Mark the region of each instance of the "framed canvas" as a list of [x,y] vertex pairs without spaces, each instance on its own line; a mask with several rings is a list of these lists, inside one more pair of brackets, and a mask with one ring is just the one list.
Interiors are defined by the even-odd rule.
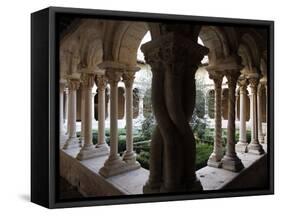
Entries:
[[51,7],[31,14],[31,118],[32,124],[31,157],[31,201],[50,208],[180,200],[273,194],[274,146],[274,73],[274,21],[269,21],[143,13]]

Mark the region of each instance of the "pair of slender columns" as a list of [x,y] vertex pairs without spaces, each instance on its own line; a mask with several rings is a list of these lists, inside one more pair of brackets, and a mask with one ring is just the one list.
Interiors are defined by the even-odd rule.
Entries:
[[118,152],[118,92],[118,83],[120,80],[123,73],[122,69],[116,68],[106,68],[106,74],[107,78],[110,85],[110,151],[109,156],[104,165],[99,171],[102,176],[107,177],[113,176],[130,170],[136,169],[140,167],[139,163],[135,159],[135,155],[133,151],[132,123],[132,86],[128,79],[133,77],[129,75],[124,75],[125,79],[126,91],[126,109],[127,117],[126,123],[127,123],[126,127],[127,133],[127,148],[123,156],[123,161]]
[[237,155],[235,149],[235,91],[238,78],[238,77],[240,73],[239,72],[235,70],[230,70],[226,75],[226,79],[227,77],[229,91],[228,100],[228,115],[227,136],[227,141],[226,152],[224,156],[221,161],[222,165],[222,168],[232,171],[237,172],[243,169],[244,167],[240,159]]
[[68,82],[69,97],[68,100],[68,128],[69,126],[68,136],[69,136],[66,142],[63,147],[63,149],[67,149],[71,148],[78,147],[80,146],[79,141],[77,138],[76,131],[76,101],[77,91],[79,87],[80,83],[81,82],[77,79],[69,79]]
[[[78,161],[79,160],[83,160],[93,158],[99,156],[107,155],[108,153],[108,147],[104,140],[103,141],[99,139],[98,144],[94,146],[92,140],[92,89],[94,84],[95,78],[95,74],[89,74],[91,73],[83,75],[82,86],[84,93],[84,102],[83,121],[83,129],[84,141],[83,146],[77,156]],[[104,114],[101,114],[105,112],[104,105],[104,100],[100,100],[102,105],[100,110],[99,108],[99,116],[100,114],[99,123],[99,134],[103,134],[103,138],[104,136]],[[99,93],[99,97],[103,97],[104,99],[104,90],[104,86],[102,92],[102,86],[101,89]],[[100,85],[100,81],[101,77],[98,77],[98,82]],[[98,136],[101,137],[101,135]]]
[[259,75],[257,74],[252,74],[252,75],[248,77],[249,82],[250,86],[250,98],[251,96],[250,104],[251,112],[250,110],[251,116],[251,120],[252,120],[251,124],[252,128],[251,133],[251,142],[248,146],[248,152],[254,153],[257,154],[263,154],[264,152],[263,148],[262,147],[259,142],[258,137],[258,118],[257,99],[257,88],[259,81]]
[[126,162],[131,164],[135,164],[135,166],[140,166],[138,162],[136,160],[136,155],[134,151],[133,150],[133,84],[135,76],[135,71],[133,70],[131,71],[125,72],[123,75],[123,82],[125,83],[126,91],[125,89],[126,103],[126,151],[124,152],[123,159]]

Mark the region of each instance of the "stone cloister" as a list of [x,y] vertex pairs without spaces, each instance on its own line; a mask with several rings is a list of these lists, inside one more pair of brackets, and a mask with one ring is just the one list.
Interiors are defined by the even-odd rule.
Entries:
[[[60,30],[60,171],[62,176],[87,196],[96,195],[100,189],[106,191],[101,195],[145,193],[178,192],[208,190],[207,184],[203,179],[206,173],[216,170],[230,173],[232,180],[241,173],[247,171],[258,160],[266,155],[267,135],[267,98],[267,34],[265,30],[246,27],[229,27],[193,24],[177,24],[89,19],[75,19],[63,21]],[[151,88],[151,98],[153,113],[156,120],[156,126],[151,138],[150,149],[150,166],[149,171],[142,168],[136,159],[133,142],[134,114],[134,81],[136,74],[141,72],[137,62],[137,51],[143,38],[149,30],[152,40],[140,46],[146,62],[151,68],[152,73]],[[205,171],[195,170],[196,145],[193,132],[189,123],[195,106],[196,86],[196,73],[203,69],[209,78],[204,94],[206,99],[211,95],[214,102],[213,113],[205,113],[209,119],[213,119],[214,137],[213,152],[210,156]],[[118,120],[120,112],[120,97],[124,95],[124,113],[126,133],[126,150],[122,155],[118,155]],[[107,115],[110,123],[110,143],[105,141],[105,123]],[[222,136],[223,120],[226,124],[227,134],[226,151],[222,145]],[[93,121],[97,123],[98,133],[98,142],[93,144],[92,137]],[[81,132],[80,138],[77,137],[77,103],[80,110]],[[120,183],[133,185],[134,189],[126,191]],[[247,144],[246,133],[247,127],[251,132],[251,141]],[[235,128],[239,128],[239,142],[235,140]],[[208,55],[208,63],[202,65],[201,60]],[[124,92],[120,93],[119,86],[124,86]],[[244,163],[241,157],[246,158],[247,166]],[[202,44],[198,44],[198,38],[202,39]],[[250,163],[247,158],[254,158]],[[221,184],[217,189],[224,188]]]

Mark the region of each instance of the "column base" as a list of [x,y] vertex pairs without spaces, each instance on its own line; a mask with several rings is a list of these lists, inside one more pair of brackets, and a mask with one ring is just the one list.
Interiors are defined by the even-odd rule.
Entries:
[[136,160],[136,156],[135,152],[131,151],[132,152],[125,151],[122,157],[123,161],[125,161],[125,162],[130,164],[138,162]]
[[239,141],[235,146],[235,148],[236,152],[247,153],[248,151],[248,147],[247,149],[248,143],[247,142]]
[[161,183],[159,182],[152,182],[148,180],[144,186],[143,187],[143,193],[146,194],[151,194],[160,193],[160,191]]
[[213,152],[210,156],[207,163],[208,166],[217,168],[221,168],[222,166],[221,158],[223,157],[219,156],[218,156]]
[[248,146],[248,152],[251,153],[260,155],[265,153],[262,146],[258,143],[250,143]]
[[126,172],[134,170],[140,168],[140,167],[139,163],[135,163],[133,164],[127,163],[121,159],[122,158],[118,155],[112,157],[111,156],[108,158],[103,167],[99,170],[99,174],[106,178],[112,176],[113,176]]
[[76,158],[77,159],[81,161],[82,160],[90,159],[93,158],[108,155],[109,153],[109,148],[105,146],[99,147],[96,145],[92,145],[89,147],[83,147],[80,151]]
[[241,171],[244,167],[243,163],[241,162],[240,157],[239,159],[236,155],[234,156],[229,156],[225,155],[222,160],[222,168],[230,171],[237,172]]
[[79,141],[77,137],[71,137],[70,139],[69,137],[63,147],[63,149],[78,148],[80,147],[80,145]]

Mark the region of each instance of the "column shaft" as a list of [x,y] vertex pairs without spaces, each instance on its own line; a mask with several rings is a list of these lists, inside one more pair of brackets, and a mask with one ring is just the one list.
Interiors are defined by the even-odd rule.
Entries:
[[109,156],[104,165],[99,171],[99,172],[102,176],[107,177],[115,175],[125,171],[127,171],[124,169],[125,165],[125,161],[124,163],[118,153],[118,83],[120,79],[121,75],[121,73],[114,70],[108,70],[106,74],[107,78],[110,85],[110,149]]
[[69,137],[65,144],[63,148],[66,149],[73,147],[79,147],[79,141],[77,140],[76,131],[76,96],[77,90],[79,87],[79,80],[74,79],[70,79],[68,82],[69,92],[68,114],[69,132]]
[[94,146],[92,142],[92,87],[93,89],[95,75],[90,73],[89,74],[85,74],[82,78],[82,83],[84,91],[83,98],[84,96],[84,104],[83,109],[84,107],[83,115],[83,122],[84,120],[83,126],[84,140],[84,144],[77,157],[78,160],[83,160],[88,159],[94,157]]
[[258,138],[260,143],[264,143],[264,136],[262,128],[262,91],[261,93],[262,89],[262,84],[259,84],[257,94],[257,104],[258,120]]
[[258,113],[257,106],[257,90],[258,80],[258,76],[257,74],[253,74],[253,76],[249,77],[250,86],[251,90],[251,96],[250,94],[251,101],[250,105],[251,107],[250,111],[251,111],[252,122],[251,123],[252,128],[251,133],[251,142],[248,146],[248,151],[252,153],[259,154],[263,154],[264,152],[263,148],[262,147],[259,142],[258,137],[258,121],[257,117]]
[[236,85],[239,74],[239,72],[230,71],[230,72],[227,76],[229,92],[228,95],[228,114],[227,135],[227,142],[226,153],[222,160],[222,166],[223,168],[228,170],[237,172],[244,168],[244,167],[241,161],[237,156],[235,150],[235,93]]
[[221,129],[222,123],[222,119],[221,108],[222,104],[221,100],[222,88],[221,89],[223,75],[218,74],[214,75],[210,73],[210,78],[212,78],[214,82],[215,86],[215,128],[214,147],[213,152],[210,156],[208,163],[209,166],[217,167],[221,167],[221,160],[223,156],[222,137],[222,127]]
[[65,87],[64,83],[60,83],[60,134],[63,135],[65,134],[64,125],[64,117],[63,119],[64,111],[64,85]]
[[239,137],[239,141],[236,145],[236,151],[243,152],[247,152],[247,148],[248,142],[247,144],[246,129],[246,106],[247,88],[247,80],[243,77],[240,78],[238,83],[239,83],[240,88],[239,90],[240,98],[240,122]]
[[86,95],[85,95],[87,90],[86,90],[84,85],[82,83],[81,88],[81,101],[80,99],[81,103],[81,125],[80,142],[80,146],[83,146],[84,142],[84,138],[85,126],[85,101]]
[[98,137],[98,145],[101,145],[106,144],[105,137],[105,88],[103,86],[99,85],[98,90],[98,132],[99,130]]
[[106,77],[103,75],[99,75],[97,76],[98,96],[98,142],[95,149],[97,157],[98,156],[107,155],[109,152],[109,148],[106,142],[105,137],[105,90],[107,83]]
[[130,71],[123,74],[123,80],[125,84],[126,90],[125,89],[126,107],[126,150],[123,156],[123,160],[128,163],[133,164],[137,167],[141,167],[140,166],[138,162],[136,162],[136,155],[134,151],[133,150],[133,86],[134,78],[135,71]]

